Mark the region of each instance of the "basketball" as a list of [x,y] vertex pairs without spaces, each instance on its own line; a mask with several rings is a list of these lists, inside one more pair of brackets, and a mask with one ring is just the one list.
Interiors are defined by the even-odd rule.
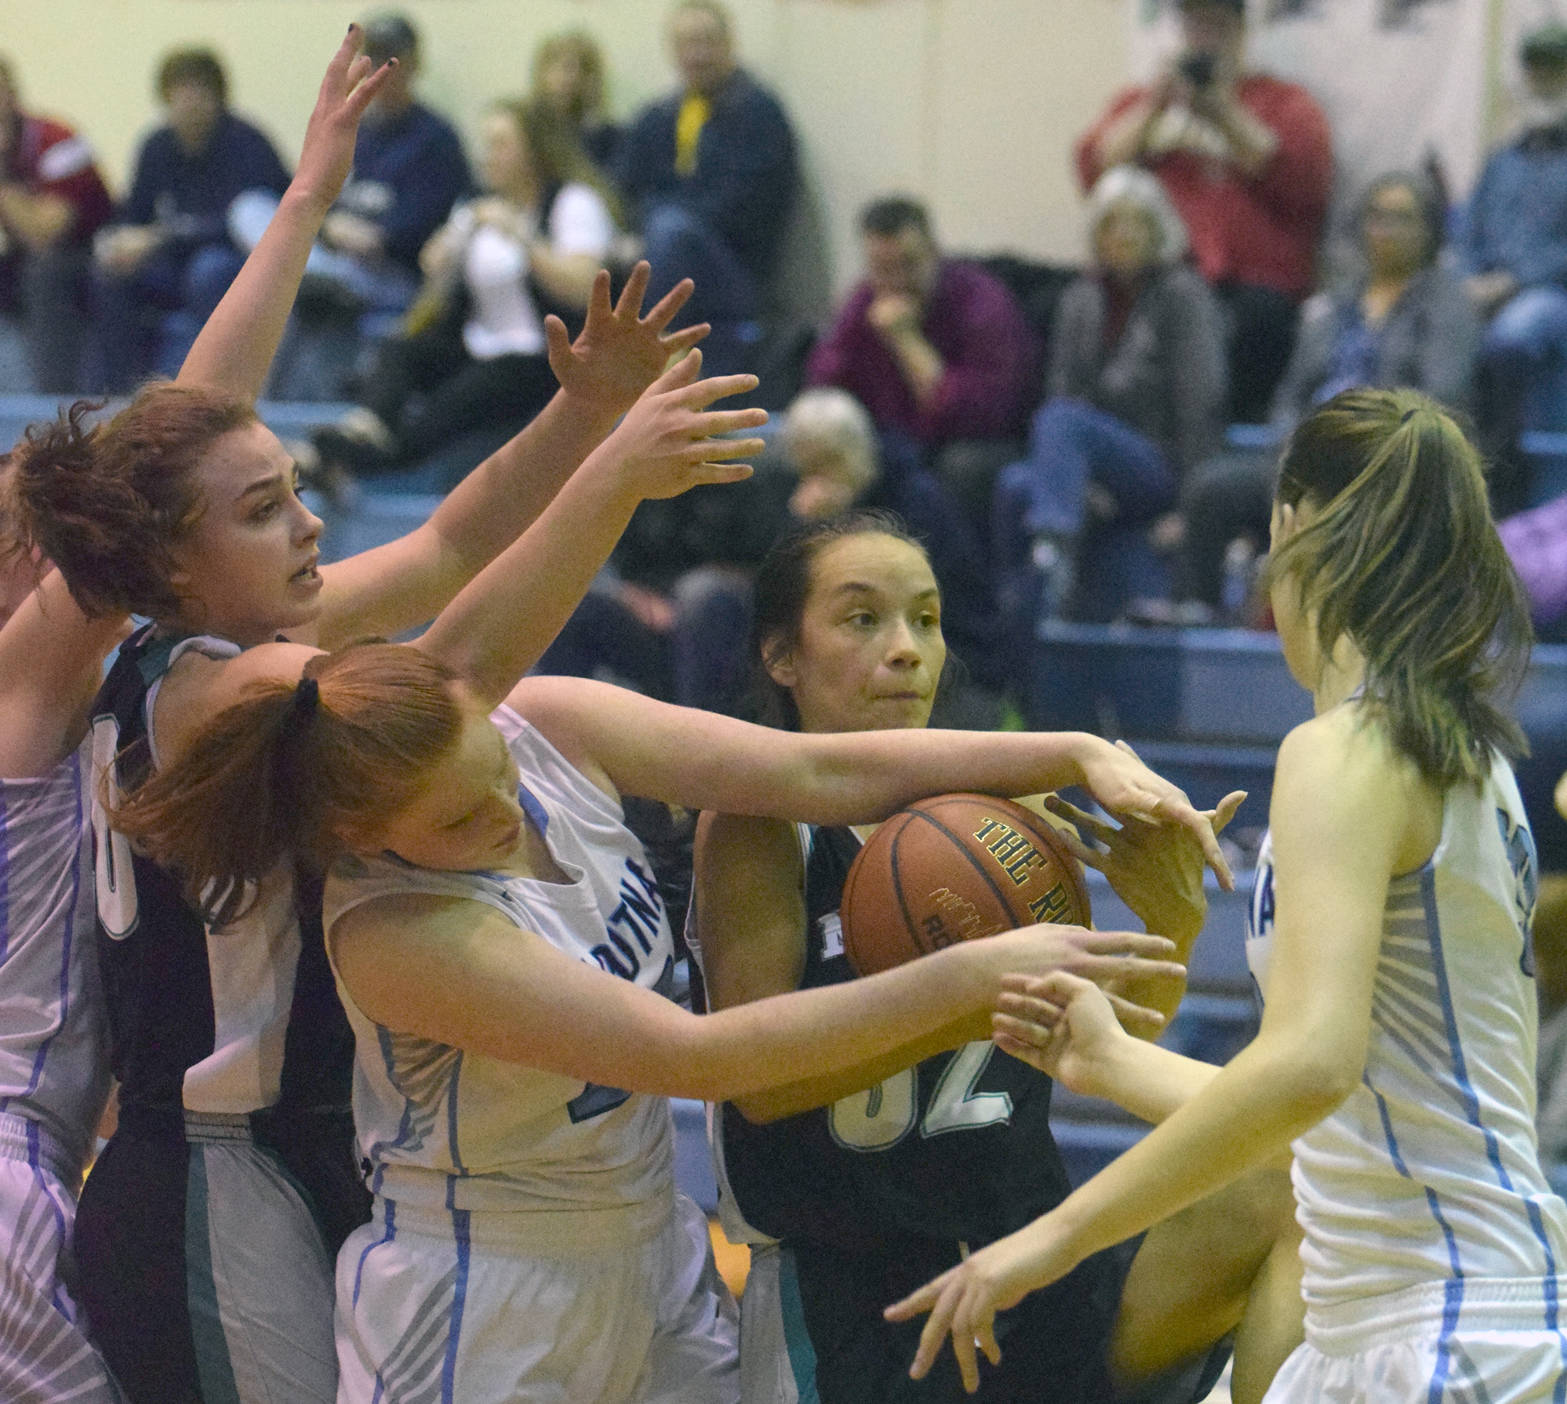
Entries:
[[1089,925],[1091,907],[1079,864],[1047,820],[1012,801],[979,794],[957,793],[930,798],[901,810],[879,826],[854,859],[844,884],[840,909],[845,952],[857,975],[877,973],[960,941],[976,939],[1037,922]]

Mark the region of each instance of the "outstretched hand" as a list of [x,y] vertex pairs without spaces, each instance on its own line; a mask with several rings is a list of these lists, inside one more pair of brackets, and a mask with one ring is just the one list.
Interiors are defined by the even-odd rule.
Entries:
[[618,415],[626,412],[669,365],[670,359],[693,348],[711,329],[706,322],[671,333],[666,329],[695,289],[690,279],[682,280],[643,316],[640,311],[652,271],[644,260],[635,266],[618,300],[611,307],[609,274],[601,269],[593,284],[583,330],[572,342],[561,319],[552,315],[545,319],[549,363],[563,389],[571,396]]
[[949,1333],[965,1390],[972,1395],[980,1385],[977,1349],[994,1365],[1000,1362],[1001,1352],[994,1335],[994,1315],[1017,1304],[1027,1293],[1062,1278],[1077,1262],[1049,1214],[1024,1228],[985,1247],[884,1311],[887,1319],[900,1322],[930,1311],[909,1375],[919,1380],[928,1373]]
[[766,444],[760,439],[722,437],[766,424],[768,417],[763,409],[712,410],[707,407],[722,398],[756,389],[757,377],[747,374],[700,379],[701,353],[693,348],[643,392],[605,444],[603,451],[617,456],[627,475],[626,486],[640,499],[673,497],[699,484],[737,481],[751,475],[750,465],[736,461],[762,453]]
[[[1117,827],[1052,794],[1044,798],[1045,809],[1073,827],[1057,831],[1079,862],[1102,873],[1120,898],[1149,930],[1178,939],[1193,936],[1200,930],[1208,907],[1203,887],[1204,851],[1192,828],[1173,823],[1155,823],[1130,815]],[[1247,795],[1243,790],[1227,794],[1215,809],[1200,811],[1215,836],[1222,833]]]
[[1197,810],[1182,790],[1147,767],[1125,741],[1118,741],[1112,746],[1097,742],[1081,762],[1082,782],[1100,805],[1114,815],[1179,826],[1191,832],[1223,889],[1234,891],[1234,878],[1220,848],[1211,813]]
[[398,61],[393,57],[377,69],[362,52],[363,32],[358,23],[349,25],[348,32],[328,65],[308,124],[293,183],[321,203],[323,210],[336,199],[351,169],[359,123],[371,100],[386,82]]

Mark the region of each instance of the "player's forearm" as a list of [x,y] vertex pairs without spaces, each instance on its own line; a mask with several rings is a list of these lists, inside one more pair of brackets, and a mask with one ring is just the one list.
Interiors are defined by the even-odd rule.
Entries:
[[618,415],[600,405],[587,405],[558,389],[548,405],[520,432],[466,476],[434,512],[429,525],[474,574],[492,560],[537,519],[562,486],[615,425]]
[[1082,782],[1084,757],[1089,747],[1106,744],[1085,733],[980,733],[922,729],[858,733],[821,734],[800,738],[807,757],[803,784],[813,811],[793,816],[830,824],[865,822],[881,818],[911,800],[960,790],[1006,795],[1062,789]]
[[202,330],[180,370],[178,381],[207,385],[252,401],[261,393],[294,302],[312,244],[320,229],[328,204],[312,192],[289,189],[253,251]]
[[1090,1095],[1109,1101],[1142,1120],[1155,1124],[1162,1122],[1206,1088],[1221,1070],[1217,1067],[1128,1036],[1117,1038],[1100,1066],[1093,1085],[1085,1090]]
[[1292,1140],[1318,1122],[1348,1095],[1349,1088],[1334,1075],[1325,1075],[1319,1062],[1294,1044],[1271,1047],[1258,1040],[1212,1076],[1206,1087],[1173,1112],[1139,1143],[1078,1189],[1054,1213],[1069,1235],[1076,1261],[1130,1237],[1190,1206],[1286,1151]]
[[987,1011],[999,991],[999,979],[989,973],[977,950],[954,947],[869,978],[767,998],[705,1015],[694,1032],[698,1042],[687,1055],[704,1070],[708,1100],[731,1100],[769,1089],[812,1086],[811,1098],[793,1110],[821,1104],[878,1081],[921,1057],[968,1040],[986,1027],[980,1011]]

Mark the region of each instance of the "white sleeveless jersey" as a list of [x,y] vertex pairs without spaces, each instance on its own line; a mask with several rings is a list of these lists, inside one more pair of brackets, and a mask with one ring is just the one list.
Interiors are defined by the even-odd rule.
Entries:
[[86,741],[49,773],[34,778],[0,779],[0,1110],[33,1119],[82,1164],[108,1094],[109,1072],[94,935],[93,885],[86,792],[91,753],[90,741]]
[[[1466,1279],[1520,1279],[1538,1282],[1545,1330],[1557,1329],[1557,1274],[1567,1267],[1567,1206],[1549,1190],[1539,1165],[1535,1124],[1536,994],[1529,943],[1537,883],[1535,848],[1514,778],[1499,757],[1482,787],[1456,786],[1446,794],[1441,839],[1428,864],[1390,883],[1373,994],[1370,1040],[1361,1084],[1341,1106],[1295,1142],[1293,1177],[1304,1241],[1304,1293],[1309,1309],[1442,1281],[1450,1314],[1461,1309]],[[1261,849],[1247,940],[1248,963],[1264,990],[1276,899],[1270,837]]]
[[[672,1141],[668,1101],[571,1079],[387,1029],[366,1017],[338,982],[355,1033],[354,1121],[374,1192],[395,1203],[431,1209],[508,1212],[516,1229],[533,1213],[536,1233],[524,1225],[518,1232],[547,1246],[565,1230],[563,1246],[646,1237],[666,1220],[672,1195]],[[430,871],[390,858],[341,861],[329,876],[326,889],[326,932],[348,910],[379,897],[415,893],[456,896],[495,908],[520,928],[535,933],[566,954],[650,989],[668,990],[672,981],[673,942],[652,871],[640,843],[624,825],[621,806],[576,769],[523,718],[503,705],[492,714],[519,767],[519,799],[570,882],[556,883],[504,873]]]

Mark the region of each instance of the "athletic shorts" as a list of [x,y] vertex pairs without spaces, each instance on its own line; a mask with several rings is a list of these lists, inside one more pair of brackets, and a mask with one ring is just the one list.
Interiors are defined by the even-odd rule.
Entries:
[[1265,1398],[1265,1404],[1295,1401],[1307,1404],[1401,1404],[1412,1399],[1437,1404],[1467,1404],[1471,1401],[1550,1404],[1567,1396],[1567,1336],[1546,1324],[1557,1312],[1546,1304],[1540,1278],[1509,1280],[1469,1280],[1453,1285],[1436,1283],[1324,1308],[1308,1308],[1305,1325],[1306,1340],[1284,1363]]
[[370,1224],[352,1234],[337,1258],[337,1317],[341,1404],[393,1404],[410,1399],[445,1404],[535,1404],[592,1401],[597,1404],[739,1404],[738,1327],[734,1302],[715,1269],[704,1216],[690,1201],[676,1194],[672,1212],[659,1230],[643,1241],[587,1246],[578,1252],[545,1254],[525,1247],[515,1221],[528,1215],[433,1211],[377,1199]]
[[[337,1397],[331,1261],[310,1194],[288,1169],[280,1152],[256,1139],[256,1118],[241,1115],[139,1114],[122,1109],[118,1130],[96,1163],[83,1189],[76,1233],[82,1296],[105,1358],[133,1404],[249,1404],[253,1401],[328,1404]],[[334,1143],[341,1129],[323,1120],[321,1137]]]
[[97,1350],[89,1342],[69,1284],[75,1273],[69,1241],[76,1210],[74,1187],[80,1178],[79,1167],[32,1119],[0,1112],[0,1398],[8,1404],[117,1404],[122,1398]]

